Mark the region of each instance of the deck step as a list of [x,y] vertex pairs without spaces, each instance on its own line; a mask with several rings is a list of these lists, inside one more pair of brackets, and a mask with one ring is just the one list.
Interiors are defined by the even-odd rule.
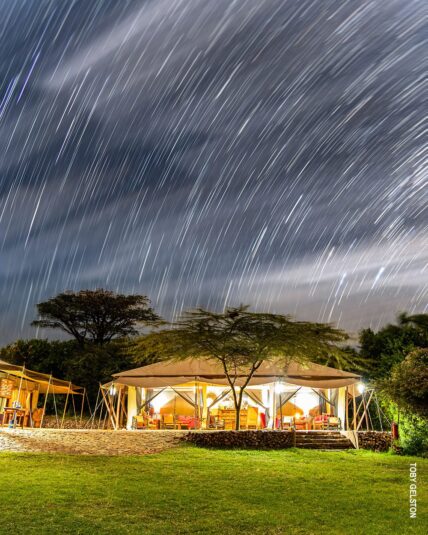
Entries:
[[311,449],[338,450],[353,449],[353,444],[347,437],[336,431],[330,432],[312,432],[309,431],[305,432],[296,432],[296,448]]

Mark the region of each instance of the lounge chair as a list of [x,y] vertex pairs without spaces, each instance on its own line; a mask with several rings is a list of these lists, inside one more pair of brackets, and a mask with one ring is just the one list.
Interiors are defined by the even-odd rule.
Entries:
[[341,422],[340,418],[332,416],[329,416],[328,419],[328,429],[335,429],[340,430],[341,428]]
[[207,428],[210,429],[224,429],[224,420],[221,420],[218,416],[210,414],[207,419]]
[[245,428],[248,429],[257,429],[258,427],[258,423],[259,419],[258,410],[256,407],[248,407],[247,412],[247,416]]
[[175,418],[173,414],[166,414],[162,415],[162,428],[165,429],[175,429],[180,428],[180,424],[176,422]]
[[322,430],[327,429],[329,416],[326,414],[321,414],[323,415],[318,415],[314,417],[313,424],[314,429],[317,430]]
[[42,408],[36,408],[33,412],[31,416],[32,426],[35,428],[40,428],[42,419],[43,419],[44,411]]
[[309,422],[308,418],[304,417],[299,417],[301,418],[296,418],[294,423],[296,431],[297,430],[308,430],[309,428]]
[[294,418],[291,416],[283,416],[282,425],[282,429],[285,430],[289,430],[294,428]]

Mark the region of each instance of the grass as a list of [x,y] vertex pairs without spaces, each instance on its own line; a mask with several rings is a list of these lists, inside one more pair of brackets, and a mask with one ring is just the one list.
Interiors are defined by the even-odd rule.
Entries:
[[[425,534],[428,523],[427,492],[428,460],[364,452],[323,452],[296,450],[280,451],[219,451],[199,449],[188,446],[145,457],[96,457],[36,454],[0,454],[1,534],[142,534],[146,535],[193,534],[323,534],[328,535]],[[415,461],[418,468],[418,519],[409,519],[409,463]]]

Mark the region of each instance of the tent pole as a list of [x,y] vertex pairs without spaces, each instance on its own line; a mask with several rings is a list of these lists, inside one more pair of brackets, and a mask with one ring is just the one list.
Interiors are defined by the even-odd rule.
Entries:
[[75,393],[74,395],[72,392],[71,397],[73,408],[73,413],[75,425],[77,422],[77,418],[75,402]]
[[349,430],[349,406],[348,391],[348,387],[346,387],[345,390],[345,404],[346,402],[345,411],[346,409],[345,416],[345,428],[348,432]]
[[[104,401],[102,397],[101,396],[99,403],[99,407],[100,413],[98,421],[98,429],[100,429],[101,423],[104,407]],[[94,422],[95,420],[96,414],[96,410],[94,413]],[[101,391],[101,386],[98,393],[98,395]],[[98,396],[97,394],[97,398],[98,400]]]
[[352,392],[353,402],[353,429],[355,433],[356,431],[356,421],[357,417],[356,410],[355,389],[355,384]]
[[277,409],[276,398],[275,387],[276,381],[275,383],[271,390],[272,400],[271,399],[272,415],[272,429],[276,430],[276,415]]
[[116,414],[117,429],[119,429],[120,425],[120,406],[121,408],[120,401],[122,392],[122,388],[119,388],[118,391],[117,403]]
[[[100,404],[99,408],[100,412],[98,420],[98,425],[97,429],[100,429],[101,427],[101,423],[103,415],[104,407],[104,400],[102,399],[100,399]],[[103,423],[103,427],[104,429],[104,425]]]
[[205,383],[202,387],[202,419],[201,424],[202,422],[202,428],[206,429],[208,426],[208,417],[207,396],[207,386]]
[[82,425],[83,414],[84,406],[85,396],[86,392],[86,388],[85,387],[82,395],[82,399],[80,415],[80,428]]
[[356,449],[359,449],[359,443],[357,429],[357,411],[356,407],[355,390],[355,385],[353,385],[352,393],[353,403],[353,432]]
[[373,396],[373,390],[371,393],[370,399],[367,406],[367,414],[370,424],[371,430],[374,430],[373,422],[371,416],[369,407],[370,405],[371,400]]
[[367,422],[368,422],[367,417],[367,409],[370,404],[373,393],[373,391],[372,390],[366,404],[365,399],[364,400],[364,404],[365,408],[360,420],[358,423],[357,427],[357,431],[360,427],[365,417]]
[[[88,393],[86,389],[85,390],[86,401],[90,415],[91,416],[93,415],[92,408],[89,399]],[[98,401],[98,396],[99,392],[97,394],[97,398],[96,398]],[[95,407],[97,403],[97,401],[96,400]],[[94,412],[95,414],[95,411]]]
[[[25,372],[25,362],[22,367],[22,375],[20,379],[17,397],[17,401],[16,405],[20,405],[20,396],[22,387],[23,377],[23,376]],[[16,428],[16,419],[17,411],[14,411],[13,424],[13,428]]]
[[195,422],[195,427],[194,427],[196,430],[196,426],[198,415],[198,409],[197,390],[197,385],[196,378],[195,376],[194,393],[194,404]]
[[48,386],[46,392],[44,401],[43,410],[42,416],[40,424],[40,428],[44,427],[43,426],[45,416],[47,400],[48,395],[51,381],[52,377],[52,375],[51,373],[49,377]]
[[114,419],[114,412],[112,412],[110,405],[111,405],[110,401],[107,398],[103,390],[100,385],[102,395],[107,408],[110,419],[113,426],[113,430],[117,428],[117,425]]
[[123,414],[125,417],[126,419],[128,415],[127,412],[125,404],[125,394],[124,394],[121,399],[122,408]]
[[98,401],[99,397],[100,396],[97,396],[95,406],[94,412],[91,411],[90,417],[87,421],[83,426],[83,428],[87,428],[90,423],[90,428],[93,429],[96,418],[97,412],[99,408],[103,401],[102,399]]
[[59,424],[58,413],[56,399],[55,395],[55,391],[53,389],[53,392],[52,392],[54,404],[55,414],[57,428],[59,428]]
[[383,425],[381,416],[380,411],[379,403],[378,401],[377,394],[378,393],[374,392],[375,399],[378,415],[380,425],[382,433],[383,431]]
[[369,423],[367,415],[367,407],[365,395],[367,393],[363,392],[362,396],[364,409],[364,413],[366,424],[366,429],[369,430]]
[[63,428],[65,417],[68,401],[70,392],[70,388],[71,382],[69,382],[69,386],[67,392],[64,408],[61,423],[61,428]]

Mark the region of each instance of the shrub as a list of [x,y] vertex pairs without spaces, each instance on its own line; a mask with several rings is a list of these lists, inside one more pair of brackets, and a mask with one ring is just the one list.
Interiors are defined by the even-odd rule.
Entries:
[[399,429],[400,435],[400,439],[399,443],[403,454],[410,455],[419,455],[424,457],[428,457],[428,420],[408,413],[403,414],[405,415],[400,415],[400,424]]

